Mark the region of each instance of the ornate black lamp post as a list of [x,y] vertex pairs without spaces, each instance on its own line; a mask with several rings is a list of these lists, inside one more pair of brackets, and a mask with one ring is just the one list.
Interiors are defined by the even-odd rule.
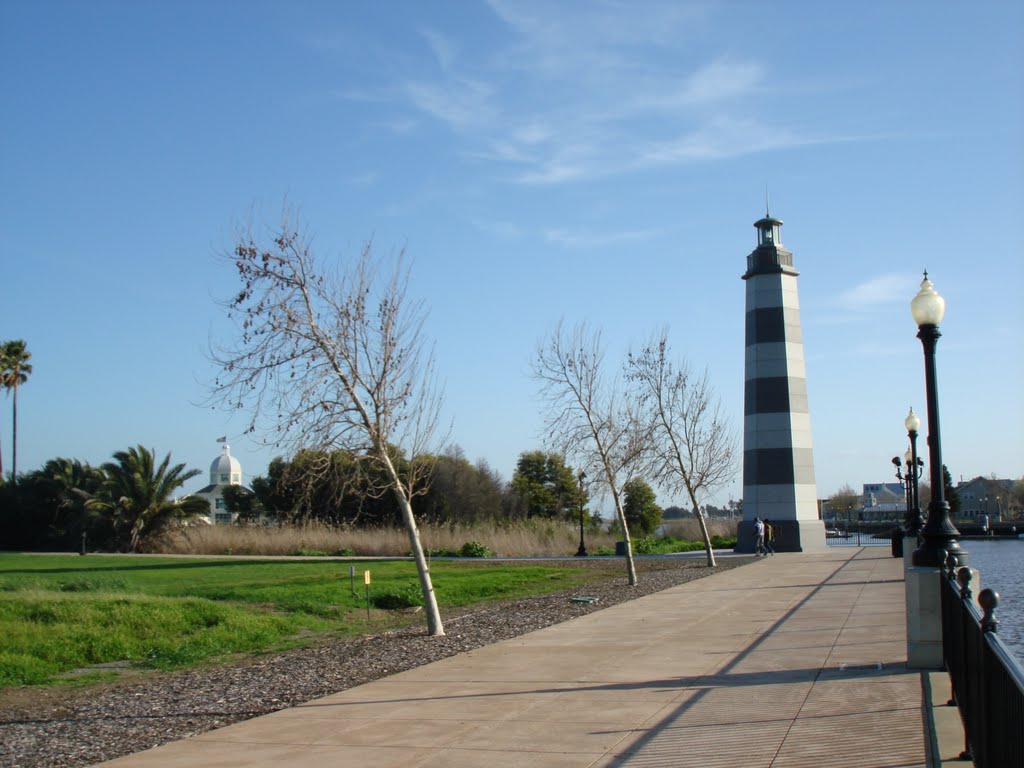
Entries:
[[580,499],[580,544],[575,557],[586,557],[588,553],[585,547],[584,540],[584,504],[585,504],[583,488],[583,482],[586,476],[584,471],[580,471],[578,477],[579,481]]
[[[905,479],[901,471],[902,463],[900,457],[894,456],[891,461],[895,469],[895,476],[904,491],[905,499],[905,514],[904,521],[909,520],[912,499],[911,482],[908,474]],[[898,558],[903,558],[903,528],[897,524],[892,532],[891,541],[891,548],[892,556]]]
[[944,564],[947,552],[955,556],[960,565],[967,565],[967,554],[959,545],[959,532],[950,520],[948,502],[944,499],[943,471],[936,376],[935,352],[938,339],[941,335],[939,325],[944,315],[946,301],[936,292],[925,271],[921,287],[911,304],[912,316],[919,327],[918,338],[922,340],[925,362],[925,375],[928,427],[929,469],[932,485],[932,494],[928,509],[928,518],[921,532],[922,542],[913,555],[913,565],[939,568]]
[[908,534],[917,536],[922,527],[918,488],[918,482],[923,470],[923,461],[917,454],[916,443],[920,425],[920,419],[911,408],[904,422],[910,442],[910,447],[905,456],[907,469],[909,505],[907,519],[905,525]]

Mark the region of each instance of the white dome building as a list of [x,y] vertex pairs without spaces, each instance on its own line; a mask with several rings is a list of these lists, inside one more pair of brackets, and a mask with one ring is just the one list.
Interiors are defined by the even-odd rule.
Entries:
[[193,495],[206,499],[210,505],[210,513],[209,522],[219,524],[229,524],[234,521],[234,517],[225,507],[223,496],[224,489],[229,486],[242,486],[242,468],[239,460],[231,455],[229,446],[224,443],[221,455],[214,460],[210,467],[210,484],[197,491]]
[[222,450],[222,454],[212,462],[210,470],[210,485],[228,484],[233,485],[241,485],[242,472],[240,462],[230,454],[230,448],[226,443]]

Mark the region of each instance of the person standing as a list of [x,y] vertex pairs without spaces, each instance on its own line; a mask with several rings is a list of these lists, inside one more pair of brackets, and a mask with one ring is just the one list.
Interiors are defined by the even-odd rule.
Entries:
[[774,536],[773,529],[769,521],[766,518],[763,522],[764,528],[763,544],[767,554],[774,555],[775,551],[773,547],[773,540]]
[[754,529],[755,539],[754,552],[755,556],[762,556],[766,555],[766,552],[764,544],[764,538],[765,528],[764,524],[759,517],[755,517],[754,522]]

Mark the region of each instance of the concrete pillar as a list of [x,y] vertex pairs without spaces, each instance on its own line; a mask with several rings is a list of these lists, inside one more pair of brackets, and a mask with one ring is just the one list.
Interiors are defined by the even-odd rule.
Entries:
[[[941,589],[944,585],[940,580],[940,568],[908,565],[905,570],[907,637],[907,664],[910,669],[943,669]],[[971,600],[977,605],[977,597],[981,589],[979,572],[970,568],[972,577],[970,583],[972,594]]]

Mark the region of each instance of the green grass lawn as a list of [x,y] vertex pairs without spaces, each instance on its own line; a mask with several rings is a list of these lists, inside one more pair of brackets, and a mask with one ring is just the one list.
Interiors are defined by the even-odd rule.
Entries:
[[[63,672],[108,662],[130,661],[139,666],[166,669],[181,668],[236,653],[271,651],[308,643],[325,634],[361,634],[424,619],[405,611],[387,610],[420,604],[418,580],[412,561],[367,561],[363,562],[217,559],[0,554],[0,686],[49,684]],[[434,561],[430,569],[441,610],[493,599],[539,594],[569,587],[602,575],[595,571],[537,565],[505,565]],[[363,573],[371,571],[369,617]],[[355,568],[354,590],[349,570]]]

